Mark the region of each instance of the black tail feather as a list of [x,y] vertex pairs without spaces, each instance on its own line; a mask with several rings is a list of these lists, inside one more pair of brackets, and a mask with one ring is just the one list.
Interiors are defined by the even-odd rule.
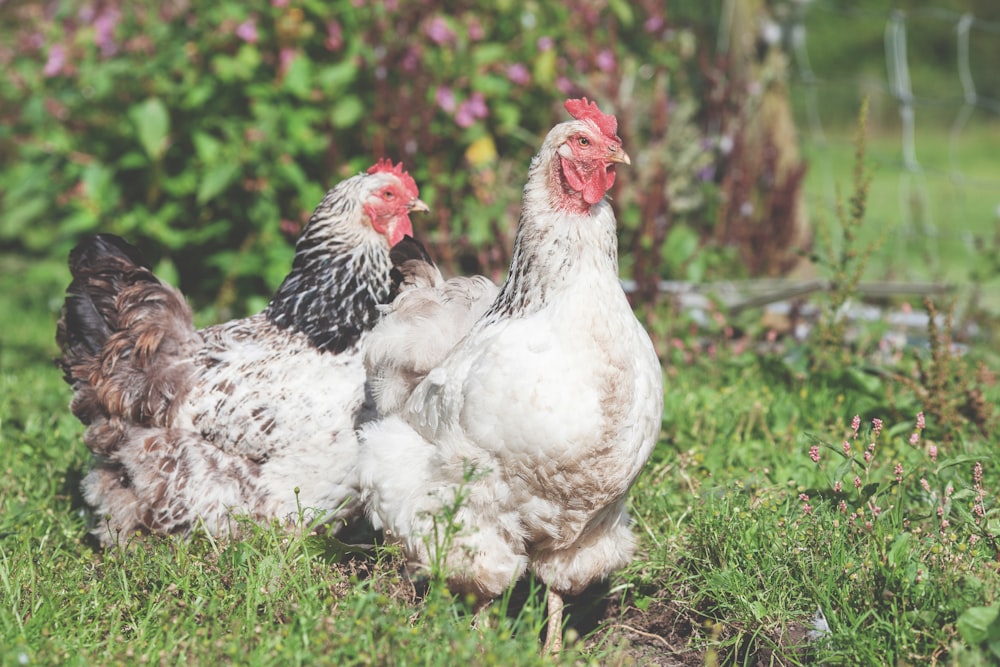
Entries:
[[407,235],[390,249],[390,259],[392,263],[392,268],[390,272],[390,291],[388,299],[391,303],[405,288],[421,285],[432,285],[441,277],[433,260],[423,245],[413,237]]
[[69,367],[82,359],[99,354],[106,341],[116,330],[118,316],[116,302],[117,295],[123,286],[140,281],[159,281],[153,276],[149,263],[137,248],[119,237],[107,233],[85,238],[70,251],[68,263],[73,279],[67,289],[61,317],[57,327],[57,341],[62,351],[60,363],[69,382]]

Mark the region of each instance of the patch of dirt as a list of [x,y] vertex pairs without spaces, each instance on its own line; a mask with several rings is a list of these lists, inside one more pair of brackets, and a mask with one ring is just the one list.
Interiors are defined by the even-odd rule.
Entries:
[[709,664],[726,665],[785,666],[809,664],[811,651],[808,628],[799,623],[791,623],[775,629],[764,627],[741,627],[737,624],[712,623],[709,616],[674,601],[682,598],[676,591],[662,590],[655,595],[644,611],[626,601],[623,607],[620,599],[611,602],[600,627],[586,639],[588,647],[618,647],[611,650],[612,664],[663,667],[691,667]]

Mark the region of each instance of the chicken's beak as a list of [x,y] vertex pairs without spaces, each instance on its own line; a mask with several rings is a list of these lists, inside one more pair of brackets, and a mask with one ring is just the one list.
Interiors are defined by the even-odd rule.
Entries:
[[631,165],[631,160],[627,153],[619,146],[611,143],[608,147],[609,154],[607,159],[612,162],[625,164],[626,165]]
[[429,212],[429,207],[423,201],[418,198],[414,198],[409,202],[407,207],[409,212]]

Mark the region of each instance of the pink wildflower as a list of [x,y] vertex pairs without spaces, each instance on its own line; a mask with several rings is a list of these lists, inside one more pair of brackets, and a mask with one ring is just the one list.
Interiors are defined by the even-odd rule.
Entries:
[[913,446],[918,445],[919,441],[919,431],[914,431],[911,435],[909,439],[909,444]]
[[983,467],[981,462],[977,462],[974,467],[973,475],[974,483],[978,489],[982,481],[983,475]]
[[117,52],[118,48],[114,38],[114,31],[120,20],[121,14],[117,8],[113,7],[109,7],[101,11],[95,19],[93,25],[95,32],[95,42],[100,49],[103,56],[107,57],[113,55]]
[[883,424],[882,420],[878,418],[873,418],[872,422],[874,438],[878,438],[882,430]]
[[485,35],[485,31],[480,22],[476,18],[472,18],[467,27],[467,34],[470,40],[475,41],[481,40]]
[[895,476],[897,482],[901,482],[904,473],[904,469],[901,463],[896,463],[894,468],[894,472]]
[[847,512],[847,506],[845,501],[841,500],[838,507],[841,513],[846,514]]
[[842,447],[845,455],[849,457],[851,454],[851,447],[850,443],[846,440],[844,440],[842,444]]
[[539,51],[546,51],[551,50],[554,46],[554,41],[552,37],[548,36],[543,36],[538,38],[536,42],[536,49]]
[[556,80],[555,84],[557,89],[564,95],[569,95],[573,91],[574,87],[572,83],[568,78],[564,76],[559,76]]
[[865,451],[863,456],[866,463],[871,461],[872,457],[872,455],[871,451]]
[[484,118],[488,115],[488,111],[483,94],[477,91],[460,104],[455,114],[455,121],[459,126],[464,128],[469,127],[478,119]]
[[851,427],[856,437],[860,426],[860,417],[856,414],[853,418],[851,423]]
[[928,453],[932,461],[936,462],[938,454],[938,450],[937,446],[932,444],[928,448]]
[[925,427],[925,419],[923,411],[918,412],[916,419],[916,428],[919,430],[923,430]]
[[334,20],[327,23],[327,37],[324,43],[327,49],[331,51],[338,51],[343,45],[343,34],[341,25],[338,21]]
[[862,481],[860,477],[856,476],[853,483],[856,489],[860,489],[862,485]]
[[448,86],[439,86],[435,93],[435,101],[441,109],[447,113],[451,114],[455,112],[457,105],[454,93]]
[[444,45],[453,43],[456,37],[455,33],[449,26],[446,20],[440,16],[436,16],[427,23],[424,30],[425,34],[437,45]]
[[606,72],[614,71],[617,63],[614,53],[609,49],[603,49],[596,55],[595,62],[599,70]]
[[257,42],[259,37],[256,24],[256,17],[252,16],[236,27],[235,35],[245,42],[253,44]]
[[838,479],[833,486],[833,490],[839,494],[842,490],[842,482]]
[[646,32],[654,33],[662,29],[665,23],[663,17],[659,15],[650,16],[644,23],[643,27]]
[[923,478],[921,478],[920,483],[921,487],[928,493],[931,493],[931,488],[929,483],[927,479]]
[[507,67],[506,74],[508,79],[513,83],[520,85],[527,85],[531,79],[528,68],[522,63],[514,63]]
[[279,72],[282,76],[286,73],[298,54],[297,50],[290,47],[282,47],[279,51]]
[[970,547],[975,547],[979,540],[980,539],[978,535],[972,534],[974,535],[970,535],[969,540]]
[[66,61],[66,48],[60,44],[55,44],[50,48],[47,61],[43,69],[43,75],[47,77],[52,77],[58,75],[63,71]]
[[820,457],[820,453],[818,445],[813,445],[809,451],[809,456],[812,461],[818,464]]

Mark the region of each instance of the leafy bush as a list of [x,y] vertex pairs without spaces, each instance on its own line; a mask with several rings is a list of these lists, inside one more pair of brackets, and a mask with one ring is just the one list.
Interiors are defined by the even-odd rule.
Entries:
[[[166,279],[176,282],[201,307],[214,301],[218,316],[237,314],[261,305],[247,297],[268,293],[281,279],[291,259],[290,243],[326,188],[384,156],[404,160],[434,212],[416,225],[442,262],[454,269],[502,274],[506,267],[527,164],[549,126],[567,117],[560,104],[567,96],[589,96],[616,113],[634,168],[622,170],[617,195],[625,269],[653,281],[663,273],[688,273],[692,251],[712,240],[722,142],[701,127],[729,127],[741,104],[738,97],[707,115],[698,97],[706,91],[707,40],[677,22],[688,2],[674,2],[669,16],[660,2],[483,3],[472,0],[450,3],[447,15],[434,2],[281,0],[255,6],[233,1],[176,0],[169,2],[6,3],[0,9],[0,61],[7,75],[0,79],[0,249],[62,256],[81,234],[101,229],[127,236],[147,252]],[[708,26],[712,12],[697,8],[685,22]],[[732,271],[728,254],[697,265]],[[717,79],[725,62],[709,66]]]

